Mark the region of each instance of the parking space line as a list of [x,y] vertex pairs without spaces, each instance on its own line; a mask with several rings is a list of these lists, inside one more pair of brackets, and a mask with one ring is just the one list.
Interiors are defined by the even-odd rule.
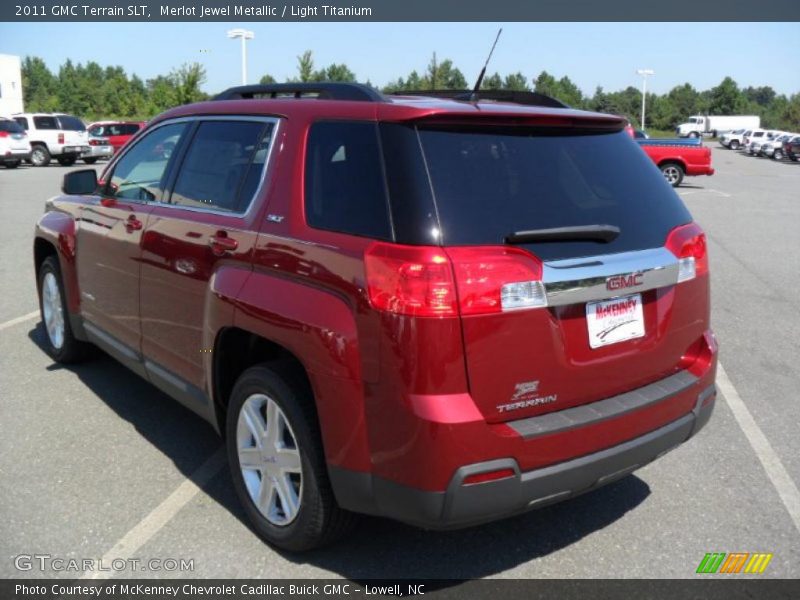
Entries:
[[[115,559],[128,559],[160,530],[215,476],[220,472],[226,463],[226,455],[225,448],[221,447],[195,471],[171,494],[119,540],[101,559],[101,564],[108,565]],[[106,579],[113,576],[114,571],[90,571],[83,574],[80,579]]]
[[800,492],[764,433],[757,424],[733,385],[721,363],[719,362],[717,372],[717,385],[759,460],[764,468],[768,477],[778,493],[796,528],[800,533]]
[[0,324],[0,331],[4,330],[13,326],[24,322],[32,319],[39,316],[39,310],[27,314],[10,320]]

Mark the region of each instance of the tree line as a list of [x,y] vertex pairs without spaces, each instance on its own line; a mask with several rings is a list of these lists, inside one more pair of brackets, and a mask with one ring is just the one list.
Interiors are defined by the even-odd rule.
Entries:
[[[27,111],[64,111],[92,120],[103,118],[147,119],[171,107],[208,98],[201,88],[207,79],[204,67],[197,63],[188,63],[155,78],[144,80],[118,66],[101,66],[93,60],[83,64],[67,60],[55,73],[50,71],[41,58],[28,56],[21,62],[24,100]],[[753,114],[761,116],[763,127],[800,131],[800,92],[791,95],[777,94],[771,86],[741,87],[730,77],[725,77],[716,87],[701,91],[686,83],[675,87],[665,94],[647,93],[647,129],[670,130],[693,114]],[[485,77],[481,89],[506,89],[520,91],[533,91],[555,97],[572,107],[624,115],[638,127],[642,98],[641,91],[633,86],[609,93],[599,86],[588,96],[566,75],[559,78],[545,71],[532,78],[519,71],[503,75],[496,72]],[[468,89],[473,85],[450,59],[439,60],[435,53],[426,68],[392,80],[382,88],[385,92],[441,89]],[[288,78],[287,82],[327,81],[338,82],[358,81],[356,75],[344,62],[317,68],[310,50],[297,57],[296,75]],[[260,83],[275,83],[276,79],[268,73],[260,78]]]

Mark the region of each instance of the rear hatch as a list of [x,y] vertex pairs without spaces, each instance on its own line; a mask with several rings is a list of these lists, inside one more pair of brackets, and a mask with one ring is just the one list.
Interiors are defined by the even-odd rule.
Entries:
[[[452,261],[460,307],[464,350],[470,393],[486,420],[496,422],[522,418],[592,402],[651,383],[681,369],[681,358],[708,328],[707,277],[678,285],[681,241],[700,234],[692,219],[684,205],[641,149],[616,123],[603,129],[572,127],[483,126],[421,123],[384,125],[382,130],[395,230],[400,241],[417,244],[439,241]],[[419,209],[429,201],[433,210]]]
[[84,146],[88,147],[89,143],[89,136],[85,125],[81,120],[76,117],[68,115],[58,115],[60,127],[64,134],[64,145],[71,146]]
[[5,150],[13,152],[26,152],[30,151],[30,145],[25,131],[16,121],[4,119],[0,119],[0,142],[4,142]]

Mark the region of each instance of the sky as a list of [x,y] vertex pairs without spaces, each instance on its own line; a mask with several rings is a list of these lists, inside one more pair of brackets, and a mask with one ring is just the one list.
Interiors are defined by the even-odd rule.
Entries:
[[413,70],[423,72],[435,51],[439,60],[450,58],[471,83],[477,77],[499,26],[504,30],[487,72],[521,72],[529,79],[546,70],[557,77],[567,75],[589,96],[600,85],[608,92],[642,84],[636,69],[649,68],[656,72],[648,81],[648,89],[660,94],[687,81],[700,91],[717,85],[725,76],[732,76],[741,87],[770,85],[779,93],[800,93],[800,68],[790,49],[800,35],[800,23],[294,23],[4,23],[0,27],[0,54],[39,55],[54,72],[68,57],[74,62],[96,61],[103,66],[119,65],[145,79],[164,74],[186,62],[200,62],[208,72],[204,90],[210,94],[241,83],[240,41],[227,39],[226,30],[243,26],[255,32],[255,39],[248,43],[248,80],[254,84],[266,72],[280,81],[296,74],[297,55],[312,49],[316,68],[343,62],[362,80],[380,86]]

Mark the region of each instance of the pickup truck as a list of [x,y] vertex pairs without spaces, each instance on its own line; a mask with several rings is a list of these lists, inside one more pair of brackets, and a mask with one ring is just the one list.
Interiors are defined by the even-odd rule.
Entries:
[[674,139],[635,139],[633,127],[625,128],[642,149],[661,171],[668,183],[674,187],[678,187],[686,176],[711,175],[715,172],[711,165],[711,149],[704,146],[700,138],[690,138],[686,140]]

